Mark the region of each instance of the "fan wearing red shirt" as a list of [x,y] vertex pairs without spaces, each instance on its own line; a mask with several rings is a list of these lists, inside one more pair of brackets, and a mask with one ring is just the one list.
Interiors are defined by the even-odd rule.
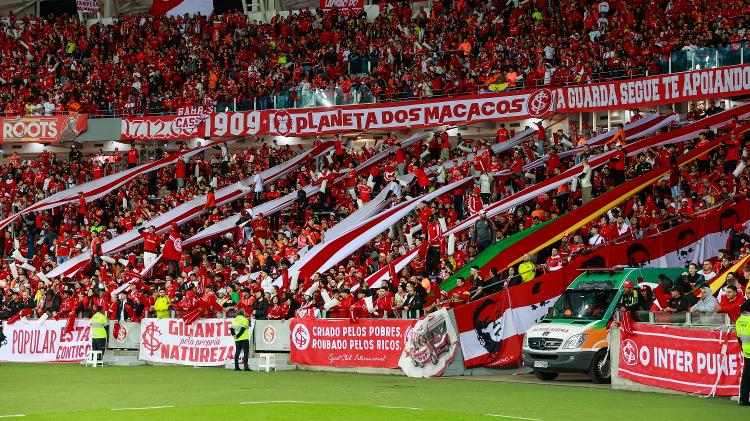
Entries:
[[359,193],[359,198],[362,202],[363,203],[368,203],[371,199],[372,188],[369,185],[365,184],[360,184],[357,188],[357,189]]
[[375,316],[383,318],[388,318],[393,317],[394,313],[394,302],[392,294],[384,287],[382,285],[377,291],[377,298],[374,300]]
[[740,307],[745,302],[745,297],[739,293],[737,287],[733,285],[726,285],[725,295],[720,298],[719,303],[716,307],[716,312],[725,313],[729,316],[731,323],[735,323],[741,312]]
[[[58,237],[58,238],[55,242],[55,252],[56,258],[58,265],[62,264],[68,260],[70,255],[71,241],[69,232],[64,232],[62,237]],[[72,243],[75,244],[75,242]]]
[[186,169],[186,162],[182,159],[178,159],[175,166],[175,177],[177,181],[177,187],[182,189],[185,185]]
[[506,128],[504,123],[501,123],[500,127],[496,132],[497,143],[501,143],[505,142],[509,140],[510,134],[509,130],[507,129]]
[[465,284],[465,280],[461,277],[458,277],[456,281],[456,287],[449,292],[449,300],[451,304],[451,307],[457,307],[469,301],[470,296],[470,292],[469,287]]
[[148,267],[152,265],[153,261],[157,258],[158,248],[161,243],[161,240],[155,232],[155,227],[150,225],[147,229],[139,228],[143,242],[143,261],[144,267]]
[[350,315],[350,309],[354,302],[354,297],[350,294],[349,289],[344,288],[346,289],[342,289],[338,296],[339,304],[331,308],[331,318],[348,318]]
[[205,191],[206,197],[206,201],[204,209],[208,210],[214,208],[216,205],[216,201],[215,194],[213,190],[207,188]]
[[471,216],[478,214],[483,208],[483,203],[480,196],[480,189],[477,187],[475,187],[472,192],[472,194],[468,197],[467,202],[467,208]]
[[163,255],[168,265],[168,272],[170,275],[177,276],[179,269],[179,263],[182,251],[182,237],[176,223],[172,223],[170,232],[168,233],[163,249]]
[[134,146],[127,152],[127,156],[128,168],[132,168],[136,166],[137,166],[139,159],[139,153],[135,146]]

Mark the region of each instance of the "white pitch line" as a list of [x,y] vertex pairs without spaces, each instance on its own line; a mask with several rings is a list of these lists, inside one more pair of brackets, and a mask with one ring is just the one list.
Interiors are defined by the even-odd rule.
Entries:
[[299,401],[293,400],[274,400],[272,401],[256,401],[244,402],[240,402],[241,405],[255,405],[266,404],[285,403],[308,404],[317,404],[318,402]]
[[416,410],[421,411],[425,409],[421,408],[411,407],[393,406],[377,406],[381,408],[392,409],[401,409]]
[[23,414],[13,414],[9,415],[0,415],[0,418],[11,418],[20,417],[24,417],[27,415]]
[[144,410],[157,409],[172,408],[175,406],[153,406],[149,407],[140,407],[120,408],[115,408],[111,409],[112,411],[116,411],[137,410]]
[[535,421],[542,421],[541,419],[512,416],[499,414],[485,414],[486,416],[503,418],[512,419],[522,420]]

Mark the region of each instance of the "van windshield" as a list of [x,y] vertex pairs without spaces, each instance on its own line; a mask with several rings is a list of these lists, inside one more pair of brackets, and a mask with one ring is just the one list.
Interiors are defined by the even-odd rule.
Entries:
[[591,289],[587,290],[569,290],[565,291],[548,313],[548,317],[562,319],[601,320],[607,311],[618,291],[617,289]]

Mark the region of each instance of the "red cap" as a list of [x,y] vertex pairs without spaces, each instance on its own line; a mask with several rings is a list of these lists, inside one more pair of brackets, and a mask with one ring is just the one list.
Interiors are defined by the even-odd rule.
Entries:
[[746,227],[744,224],[738,223],[734,225],[734,230],[737,231],[743,231],[747,228]]
[[473,194],[480,194],[481,191],[479,187],[475,187],[473,190]]
[[624,282],[623,285],[624,288],[634,288],[634,284],[632,283],[633,282],[628,280]]

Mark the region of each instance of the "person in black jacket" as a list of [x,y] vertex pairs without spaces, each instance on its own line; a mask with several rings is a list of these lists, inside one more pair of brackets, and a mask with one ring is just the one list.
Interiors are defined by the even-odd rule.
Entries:
[[253,314],[254,318],[258,320],[266,320],[268,311],[270,304],[265,293],[262,291],[256,291],[256,300],[252,303]]
[[19,299],[18,292],[13,291],[11,297],[6,304],[4,313],[1,318],[6,318],[4,319],[10,318],[16,315],[21,310],[22,306],[21,300]]
[[46,313],[50,314],[50,315],[58,312],[60,308],[61,304],[61,297],[57,294],[51,289],[46,292],[44,304],[42,310]]
[[690,308],[697,303],[697,298],[692,293],[688,292],[686,293],[678,284],[671,290],[672,298],[669,299],[667,308],[665,308],[665,312],[678,313],[688,312]]
[[121,321],[125,321],[129,320],[129,316],[128,307],[132,309],[130,312],[135,315],[135,306],[133,301],[129,298],[125,292],[119,292],[118,299],[116,309],[116,320]]
[[505,287],[512,287],[514,286],[519,285],[523,282],[521,275],[517,273],[514,266],[510,266],[507,271],[507,275],[505,281]]
[[404,301],[403,308],[407,310],[407,318],[417,318],[421,316],[421,312],[423,308],[423,299],[416,291],[415,286],[412,282],[407,283],[406,291],[407,295]]

